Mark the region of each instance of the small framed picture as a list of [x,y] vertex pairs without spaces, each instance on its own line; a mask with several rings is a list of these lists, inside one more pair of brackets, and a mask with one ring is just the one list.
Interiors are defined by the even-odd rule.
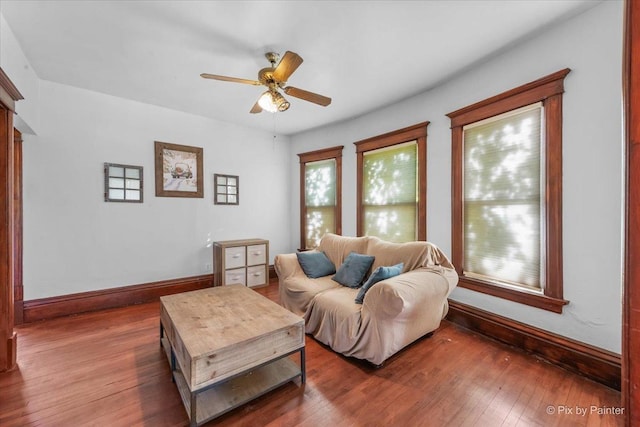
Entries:
[[229,205],[239,205],[239,177],[235,175],[214,174],[214,204]]

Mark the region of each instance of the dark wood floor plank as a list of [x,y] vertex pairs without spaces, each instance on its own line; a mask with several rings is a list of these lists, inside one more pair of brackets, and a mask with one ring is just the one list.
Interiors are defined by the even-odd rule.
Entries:
[[[594,413],[591,407],[602,408],[620,407],[620,393],[445,321],[432,337],[421,339],[386,361],[382,368],[376,368],[365,362],[341,356],[307,335],[307,383],[290,383],[209,423],[216,426],[437,426],[621,426],[622,416]],[[15,426],[183,426],[188,424],[188,418],[170,374],[167,359],[159,345],[159,303],[155,302],[18,326],[18,370],[0,374],[0,426]],[[277,301],[277,281],[257,291]],[[560,408],[573,408],[573,414],[559,413]],[[586,408],[587,414],[577,415],[575,407]]]

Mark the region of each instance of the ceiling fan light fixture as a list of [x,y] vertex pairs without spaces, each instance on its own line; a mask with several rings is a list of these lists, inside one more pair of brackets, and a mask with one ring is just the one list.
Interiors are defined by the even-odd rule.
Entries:
[[274,101],[277,107],[277,110],[281,112],[285,111],[290,107],[290,103],[278,92],[274,92],[273,97]]
[[259,106],[265,111],[273,113],[277,112],[278,108],[274,101],[272,94],[268,89],[261,96],[258,101]]
[[290,103],[277,91],[267,90],[261,96],[258,101],[258,103],[263,110],[273,113],[280,111],[281,112],[286,111],[290,107]]

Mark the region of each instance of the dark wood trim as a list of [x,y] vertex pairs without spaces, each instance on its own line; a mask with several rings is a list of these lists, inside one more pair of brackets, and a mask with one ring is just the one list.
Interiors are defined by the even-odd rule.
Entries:
[[554,95],[561,95],[564,91],[563,80],[570,71],[569,67],[549,75],[481,101],[447,114],[451,121],[451,127],[463,126],[472,123],[491,117],[531,104],[544,100]]
[[339,145],[341,146],[336,146],[298,154],[300,163],[305,163],[317,161],[330,159],[342,156],[344,145]]
[[358,148],[356,146],[356,220],[356,236],[364,236],[364,223],[363,219],[364,215],[363,198],[363,178],[364,152],[358,151]]
[[458,302],[449,300],[449,312],[446,319],[465,328],[536,355],[554,364],[620,391],[621,369],[621,358],[615,353],[586,344],[519,322]]
[[382,148],[398,144],[427,136],[427,128],[430,123],[428,120],[414,125],[362,140],[355,142],[356,152],[364,152]]
[[0,250],[0,372],[15,368],[16,352],[16,337],[14,331],[14,297],[13,293],[14,267],[14,231],[13,219],[14,215],[13,208],[13,163],[14,159],[13,148],[13,111],[5,108],[0,108]]
[[622,365],[622,399],[625,410],[625,425],[629,427],[640,425],[640,347],[640,2],[627,0],[625,14],[623,85],[623,96],[625,131],[626,161],[625,241],[624,256],[623,302]]
[[306,206],[306,183],[305,179],[306,173],[306,163],[324,160],[335,159],[336,163],[336,204],[334,213],[335,229],[335,234],[342,235],[342,155],[344,146],[341,145],[298,154],[300,165],[299,181],[300,195],[300,248],[310,249],[306,247],[306,217],[307,213]]
[[0,372],[15,369],[17,356],[17,336],[14,330],[14,319],[15,315],[14,302],[14,276],[15,272],[14,255],[14,241],[15,237],[14,218],[14,134],[13,117],[15,109],[15,102],[23,97],[0,67]]
[[356,210],[357,218],[356,231],[358,236],[364,236],[364,211],[362,203],[363,197],[363,173],[364,153],[370,151],[388,147],[410,141],[417,140],[418,182],[418,194],[417,233],[416,240],[426,240],[427,231],[426,228],[427,219],[426,215],[427,209],[427,173],[426,169],[427,163],[427,128],[430,123],[429,120],[421,123],[377,136],[354,142],[356,147],[357,203]]
[[460,276],[458,286],[464,288],[498,297],[519,303],[561,314],[564,305],[568,304],[568,301],[555,298],[542,294],[513,289],[507,287],[503,287],[474,278]]
[[20,325],[23,321],[23,219],[22,178],[23,167],[22,162],[22,133],[14,128],[14,253],[13,257],[14,271],[14,325]]
[[562,303],[558,312],[562,312],[562,306],[569,303],[563,300],[563,252],[562,229],[562,181],[563,177],[562,142],[562,128],[563,124],[562,105],[562,95],[555,93],[544,100],[545,123],[546,159],[545,168],[546,188],[545,233],[546,253],[545,286],[544,292],[547,297],[552,298]]
[[11,110],[9,111],[15,112],[15,102],[24,99],[23,97],[17,88],[9,78],[0,66],[0,102],[5,108]]
[[[417,224],[418,228],[417,233],[417,240],[426,241],[427,239],[427,175],[426,171],[427,161],[427,137],[426,134],[417,138],[418,179],[418,201]],[[426,133],[426,127],[424,129]]]
[[299,174],[299,230],[300,248],[306,248],[306,214],[307,216],[306,207],[306,163],[302,161],[300,157]]
[[[562,313],[563,306],[570,303],[563,298],[562,190],[562,94],[564,90],[564,79],[571,70],[567,68],[446,115],[451,119],[452,141],[452,260],[460,277],[459,286],[494,296],[558,313]],[[543,295],[498,286],[490,282],[465,276],[463,269],[464,261],[463,232],[463,126],[541,101],[543,101],[546,127],[545,126],[545,195],[546,199],[545,224],[546,263]]]
[[66,295],[26,301],[24,303],[24,322],[26,323],[110,308],[122,307],[134,304],[158,300],[160,296],[200,289],[213,286],[213,274],[174,279],[148,283]]

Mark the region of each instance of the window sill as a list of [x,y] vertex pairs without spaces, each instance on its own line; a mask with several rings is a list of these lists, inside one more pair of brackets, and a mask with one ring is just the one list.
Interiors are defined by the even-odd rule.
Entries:
[[468,277],[460,276],[458,286],[464,288],[501,298],[523,304],[561,314],[563,311],[563,307],[570,302],[560,298],[555,298],[550,296],[512,289],[495,285],[485,281],[474,279]]

